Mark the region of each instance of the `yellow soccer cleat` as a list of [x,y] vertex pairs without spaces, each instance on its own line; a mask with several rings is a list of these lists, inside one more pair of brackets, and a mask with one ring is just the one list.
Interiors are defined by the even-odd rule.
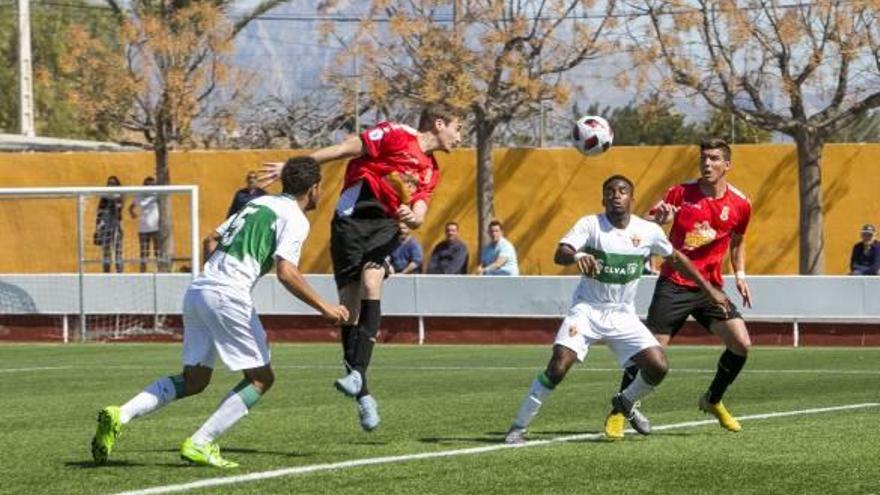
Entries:
[[611,440],[619,440],[624,438],[624,430],[626,419],[623,413],[612,410],[607,416],[604,427],[604,434],[606,439]]
[[716,417],[722,427],[732,432],[738,432],[742,429],[741,425],[730,413],[726,408],[721,401],[714,404],[710,403],[705,395],[700,397],[698,404],[698,407],[703,411],[711,414]]

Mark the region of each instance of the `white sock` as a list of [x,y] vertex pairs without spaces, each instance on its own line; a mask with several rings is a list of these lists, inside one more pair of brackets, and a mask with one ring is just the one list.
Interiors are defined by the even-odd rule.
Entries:
[[249,408],[260,398],[260,394],[252,385],[248,385],[242,389],[238,386],[229,393],[211,416],[192,437],[193,443],[197,446],[202,446],[212,442],[248,414]]
[[531,421],[537,414],[543,402],[553,389],[545,386],[539,378],[535,378],[532,383],[529,390],[522,403],[514,421],[514,426],[518,428],[526,428]]
[[177,389],[174,382],[171,377],[164,377],[157,380],[122,406],[121,408],[120,420],[122,424],[127,424],[133,419],[153,412],[168,404],[177,398]]
[[643,374],[640,370],[635,378],[631,383],[622,393],[623,396],[627,398],[630,402],[634,403],[640,400],[654,390],[654,386],[647,383],[643,378]]

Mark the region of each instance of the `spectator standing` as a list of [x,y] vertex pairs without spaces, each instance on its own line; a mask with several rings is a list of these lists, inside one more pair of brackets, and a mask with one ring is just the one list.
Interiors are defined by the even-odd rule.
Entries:
[[[151,256],[150,251],[152,246],[152,257],[156,258],[158,250],[159,214],[158,196],[154,193],[143,193],[136,196],[129,207],[129,211],[131,218],[139,220],[139,229],[138,233],[139,245],[140,272],[143,273],[146,271],[147,262]],[[155,186],[156,182],[154,177],[146,177],[143,182],[143,186]]]
[[862,227],[861,234],[861,241],[855,244],[852,249],[850,264],[851,275],[880,275],[880,243],[875,239],[876,231],[875,226],[871,224],[867,224]]
[[459,225],[455,222],[448,222],[445,227],[446,239],[437,244],[434,248],[431,254],[427,269],[427,273],[432,274],[466,274],[469,257],[467,246],[459,239]]
[[491,238],[491,243],[482,249],[480,260],[481,258],[481,262],[477,269],[478,274],[482,275],[519,276],[517,256],[515,248],[504,236],[503,228],[501,222],[495,220],[489,223],[489,234]]
[[252,170],[247,173],[246,180],[246,187],[238,190],[235,194],[228,210],[226,219],[227,218],[232,216],[239,212],[249,201],[268,193],[263,189],[258,186],[257,172]]
[[423,255],[423,251],[418,241],[412,235],[412,231],[404,222],[400,222],[399,225],[400,232],[399,237],[399,246],[391,253],[391,262],[394,272],[398,274],[420,273],[422,271]]
[[[115,268],[118,273],[123,273],[122,244],[123,233],[121,223],[121,217],[123,206],[123,199],[121,194],[109,194],[101,197],[98,206],[96,218],[96,226],[93,241],[95,245],[100,245],[102,249],[102,267],[104,273],[109,273],[115,257]],[[106,187],[117,187],[122,185],[116,175],[107,177]]]

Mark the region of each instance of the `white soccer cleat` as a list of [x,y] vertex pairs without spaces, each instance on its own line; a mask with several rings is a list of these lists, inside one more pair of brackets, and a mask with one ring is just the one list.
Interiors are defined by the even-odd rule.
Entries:
[[376,400],[370,395],[367,395],[357,400],[357,409],[360,420],[360,423],[364,431],[371,432],[380,424],[380,418],[378,412],[378,405]]
[[526,429],[515,426],[511,426],[505,437],[504,442],[507,444],[522,444],[526,443],[525,435],[526,433]]
[[353,369],[349,374],[335,381],[335,388],[344,394],[350,397],[354,397],[358,395],[362,389],[363,381],[361,373]]

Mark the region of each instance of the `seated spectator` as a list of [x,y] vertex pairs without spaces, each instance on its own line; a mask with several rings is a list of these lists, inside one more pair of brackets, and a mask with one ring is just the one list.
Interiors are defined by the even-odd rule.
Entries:
[[400,244],[391,255],[391,263],[394,273],[401,274],[420,273],[422,268],[423,256],[422,248],[418,242],[411,234],[411,229],[402,221],[399,225],[400,233],[399,240]]
[[489,223],[489,234],[491,238],[491,243],[484,247],[481,253],[480,264],[477,269],[477,273],[481,275],[490,275],[515,276],[519,275],[518,265],[516,252],[514,247],[507,239],[503,237],[503,228],[500,222],[496,220]]
[[875,238],[876,229],[873,225],[867,224],[862,227],[861,234],[861,241],[855,244],[852,250],[850,263],[851,275],[876,275],[880,274],[880,243]]
[[457,223],[453,222],[448,222],[445,227],[446,239],[437,244],[432,251],[427,269],[427,273],[432,274],[466,274],[469,257],[467,246],[459,239],[459,227]]
[[227,213],[227,218],[237,213],[250,201],[268,193],[263,189],[257,186],[258,180],[256,171],[248,171],[246,178],[246,187],[238,190],[234,196]]

